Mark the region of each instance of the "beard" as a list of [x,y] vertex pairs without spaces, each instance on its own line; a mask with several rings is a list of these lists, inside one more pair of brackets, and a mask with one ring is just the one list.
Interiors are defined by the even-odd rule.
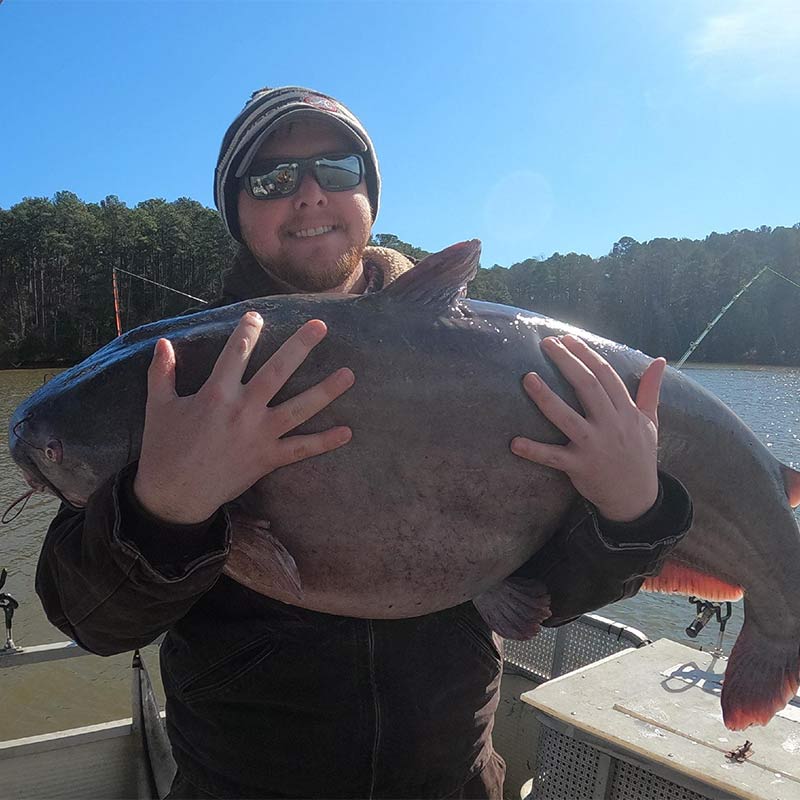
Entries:
[[[335,291],[340,288],[347,292],[362,275],[362,258],[369,241],[372,224],[372,213],[366,193],[355,191],[329,197],[327,203],[319,207],[294,209],[287,200],[276,201],[275,212],[270,213],[272,207],[251,201],[243,191],[240,195],[240,226],[244,243],[260,266],[260,271],[282,293],[313,293]],[[296,240],[296,233],[302,229],[331,225],[333,230],[303,241]]]
[[341,286],[358,271],[362,268],[362,258],[366,243],[363,244],[352,244],[332,262],[325,263],[312,259],[300,260],[287,255],[276,259],[265,265],[261,263],[262,269],[275,279],[297,292],[310,293],[328,292]]

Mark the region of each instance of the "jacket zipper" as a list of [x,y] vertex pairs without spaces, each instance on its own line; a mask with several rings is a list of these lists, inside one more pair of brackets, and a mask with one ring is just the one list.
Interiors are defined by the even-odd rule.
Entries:
[[369,665],[370,683],[372,692],[375,721],[372,760],[371,766],[372,770],[371,781],[368,798],[373,798],[375,786],[377,769],[378,751],[380,738],[381,718],[376,677],[374,651],[375,653],[374,632],[373,625],[371,620],[367,620]]

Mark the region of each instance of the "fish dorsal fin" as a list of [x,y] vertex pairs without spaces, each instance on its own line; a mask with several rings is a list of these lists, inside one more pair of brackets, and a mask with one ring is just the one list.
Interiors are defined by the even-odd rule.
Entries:
[[408,304],[445,307],[454,305],[468,283],[476,275],[481,249],[480,240],[469,240],[451,246],[437,253],[429,255],[411,269],[401,275],[375,295],[368,295],[364,298],[377,297]]
[[743,591],[742,587],[727,582],[721,579],[673,559],[667,559],[658,575],[646,579],[642,587],[645,591],[679,594],[698,597],[715,602],[740,600],[743,596]]
[[786,495],[792,508],[797,508],[800,504],[800,472],[788,466],[781,464],[781,471],[783,478]]

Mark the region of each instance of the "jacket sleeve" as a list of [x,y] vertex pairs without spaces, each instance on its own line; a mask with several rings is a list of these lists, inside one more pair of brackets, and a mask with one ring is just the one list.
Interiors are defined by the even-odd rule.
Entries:
[[659,494],[653,507],[639,519],[628,523],[616,523],[603,519],[588,501],[581,499],[571,508],[565,523],[548,543],[514,573],[514,577],[537,578],[545,584],[550,594],[552,616],[543,623],[546,627],[555,627],[571,621],[583,614],[636,594],[647,577],[657,574],[666,558],[691,527],[693,511],[691,499],[681,482],[663,471],[659,471]]
[[87,650],[103,655],[124,652],[148,644],[185,614],[199,597],[211,588],[221,573],[230,544],[230,521],[225,510],[221,509],[207,521],[191,526],[167,525],[149,515],[137,502],[131,488],[136,466],[135,462],[105,483],[92,495],[85,509],[77,511],[63,505],[50,526],[43,545],[36,572],[36,589],[49,621]]

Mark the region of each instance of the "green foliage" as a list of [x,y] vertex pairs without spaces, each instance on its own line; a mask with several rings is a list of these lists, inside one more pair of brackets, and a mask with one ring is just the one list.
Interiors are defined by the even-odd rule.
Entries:
[[[77,362],[115,336],[112,273],[117,268],[206,300],[219,295],[222,274],[235,252],[216,212],[187,197],[176,200],[150,199],[130,208],[113,195],[96,204],[83,203],[74,193],[63,191],[50,198],[26,198],[9,209],[0,209],[0,366]],[[710,235],[701,241],[663,238],[641,243],[626,235],[616,242],[607,256],[596,259],[574,253],[556,254],[547,259],[528,259],[509,267],[481,268],[469,289],[469,297],[535,310],[651,353],[677,359],[737,290],[765,264],[800,284],[800,223],[790,228],[762,228]],[[800,290],[768,272],[736,303],[695,352],[693,360],[800,365],[800,340],[793,331],[800,306]],[[182,311],[193,302],[178,294],[117,272],[123,330]],[[369,243],[396,249],[417,261],[429,253],[389,233],[377,233]]]
[[415,261],[419,260],[430,254],[429,251],[424,250],[401,240],[395,234],[385,233],[380,233],[372,236],[369,243],[371,245],[391,248],[400,252]]
[[[186,197],[170,203],[160,199],[148,200],[131,209],[113,195],[97,204],[86,204],[71,192],[59,192],[52,198],[27,198],[7,210],[0,210],[0,360],[0,367],[36,364],[68,363],[80,360],[116,335],[111,273],[118,268],[199,297],[210,298],[220,293],[221,275],[232,255],[232,246],[216,212]],[[123,330],[182,311],[190,301],[181,296],[119,272],[118,279]]]
[[[642,244],[627,236],[615,243],[608,256],[596,259],[571,253],[565,256],[557,253],[545,260],[530,259],[496,272],[490,285],[483,269],[469,291],[471,297],[494,300],[501,295],[503,283],[508,289],[510,304],[573,323],[597,334],[670,359],[678,359],[728,301],[764,264],[800,284],[800,224],[793,227],[736,231],[722,235],[713,232],[705,240],[657,239]],[[741,297],[692,355],[694,361],[800,365],[800,341],[794,332],[794,322],[800,310],[800,290],[768,272]]]

